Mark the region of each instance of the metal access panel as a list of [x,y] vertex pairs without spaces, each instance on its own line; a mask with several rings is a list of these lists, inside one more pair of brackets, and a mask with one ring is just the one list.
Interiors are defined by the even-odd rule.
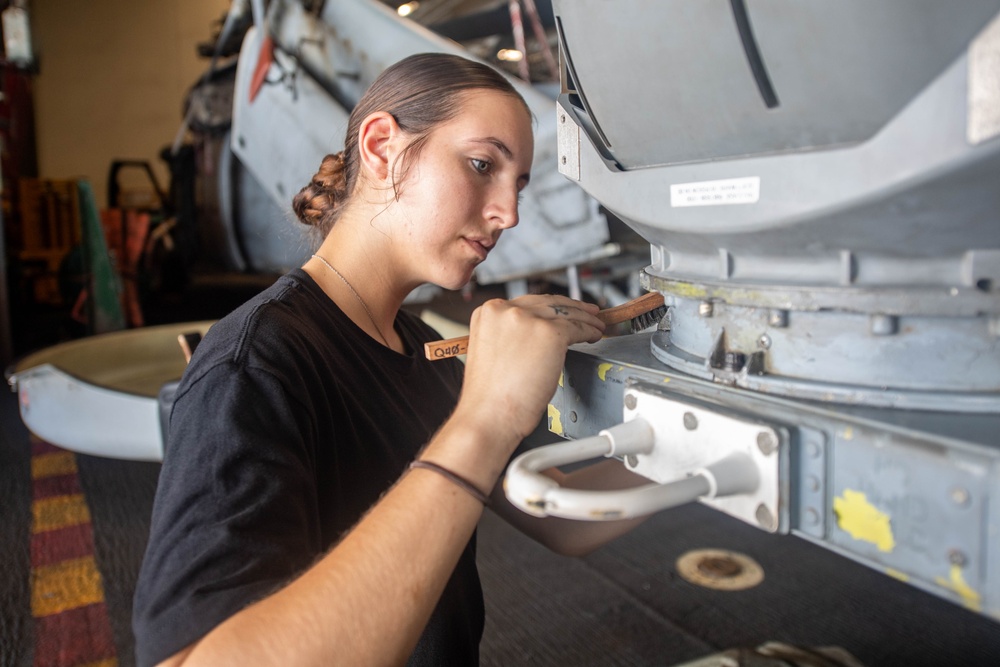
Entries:
[[[570,350],[559,388],[549,407],[550,429],[567,438],[584,437],[622,421],[622,415],[629,413],[625,396],[639,391],[640,399],[632,411],[655,420],[674,419],[682,431],[685,409],[672,409],[665,406],[694,406],[704,423],[708,418],[736,417],[738,421],[776,427],[786,464],[779,467],[783,497],[776,510],[777,531],[795,534],[974,611],[1000,620],[1000,421],[998,413],[965,414],[824,404],[781,398],[687,376],[669,369],[650,353],[651,334],[639,334],[578,346]],[[729,512],[765,530],[775,530],[767,514]]]

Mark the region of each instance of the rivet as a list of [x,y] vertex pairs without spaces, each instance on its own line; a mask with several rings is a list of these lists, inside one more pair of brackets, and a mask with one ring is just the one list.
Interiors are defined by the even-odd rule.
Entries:
[[948,552],[948,559],[951,564],[961,567],[965,567],[968,561],[967,557],[964,552],[958,549],[950,549]]
[[758,346],[762,349],[769,349],[772,343],[771,338],[766,334],[762,334],[759,338],[757,342]]
[[814,475],[808,475],[806,481],[808,490],[812,492],[817,492],[820,488],[820,482],[819,478]]
[[698,429],[698,422],[697,418],[693,413],[689,412],[685,412],[683,416],[683,423],[686,429],[692,431]]
[[567,163],[567,158],[564,154],[562,157],[561,155],[561,164],[566,165]]
[[805,520],[807,525],[814,526],[818,525],[820,520],[819,512],[814,508],[811,507],[806,509],[805,516]]
[[774,435],[768,431],[762,431],[758,433],[756,440],[758,448],[765,456],[769,456],[777,449],[778,443]]
[[565,123],[566,121],[566,115],[564,114],[560,114],[560,121],[561,123]]
[[569,415],[569,418],[572,423],[576,423],[578,420],[578,416],[576,412],[575,411],[571,411]]
[[810,441],[808,444],[808,453],[811,458],[816,459],[820,458],[822,451],[821,447],[818,443],[814,441]]
[[967,506],[970,501],[970,493],[965,488],[959,487],[955,487],[951,489],[950,494],[951,499],[957,506]]
[[628,467],[633,468],[637,466],[638,462],[636,455],[630,455],[625,456],[625,462]]
[[636,409],[637,403],[637,399],[635,394],[630,393],[625,396],[624,400],[624,404],[627,409],[632,410]]

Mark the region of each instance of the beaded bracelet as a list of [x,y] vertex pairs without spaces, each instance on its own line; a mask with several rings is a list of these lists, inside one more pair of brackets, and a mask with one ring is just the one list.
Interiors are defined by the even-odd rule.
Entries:
[[484,493],[470,482],[457,474],[433,462],[418,459],[410,463],[409,470],[420,468],[437,472],[456,485],[471,495],[485,506],[490,504],[488,495]]

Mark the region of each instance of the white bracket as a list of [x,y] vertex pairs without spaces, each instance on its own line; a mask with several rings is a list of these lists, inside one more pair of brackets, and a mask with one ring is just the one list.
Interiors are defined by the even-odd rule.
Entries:
[[624,418],[626,422],[642,417],[655,431],[655,445],[649,452],[624,457],[625,464],[630,470],[661,483],[667,483],[684,478],[700,468],[731,454],[740,453],[748,457],[759,476],[759,485],[752,493],[701,499],[704,503],[769,532],[778,532],[787,522],[787,491],[782,494],[781,471],[788,456],[788,431],[784,427],[747,415],[738,414],[715,405],[688,400],[648,384],[638,383],[627,388],[624,397]]
[[[713,406],[691,403],[665,395],[645,385],[632,385],[625,393],[625,421],[592,437],[537,448],[519,456],[511,463],[504,481],[506,496],[517,507],[536,516],[554,516],[582,520],[610,520],[642,516],[697,499],[770,532],[777,532],[787,522],[782,520],[781,463],[787,455],[787,432],[784,428],[725,413]],[[590,460],[599,456],[624,458],[626,467],[655,481],[651,484],[621,491],[587,491],[560,487],[554,480],[540,473],[547,468]]]

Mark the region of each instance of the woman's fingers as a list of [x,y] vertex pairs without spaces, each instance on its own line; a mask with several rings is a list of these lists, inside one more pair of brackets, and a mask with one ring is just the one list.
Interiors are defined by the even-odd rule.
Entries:
[[466,406],[488,406],[497,428],[510,428],[521,437],[533,428],[553,393],[563,364],[567,347],[572,344],[598,341],[606,326],[596,315],[599,307],[556,295],[531,295],[508,301],[499,300],[488,302],[476,310],[472,319],[463,401]]

